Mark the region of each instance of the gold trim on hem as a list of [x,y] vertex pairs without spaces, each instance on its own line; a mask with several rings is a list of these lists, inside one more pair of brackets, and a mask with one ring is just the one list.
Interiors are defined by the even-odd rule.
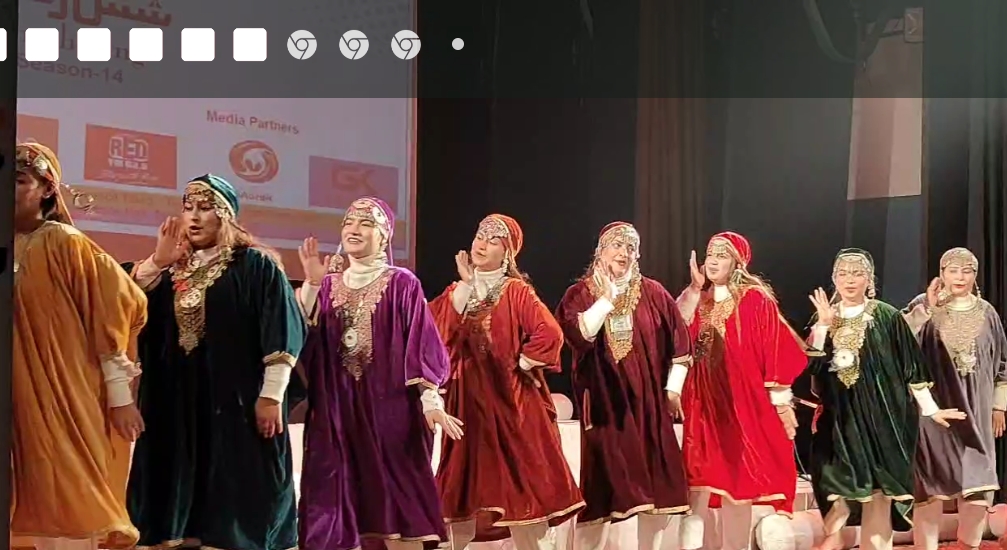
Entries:
[[[138,529],[131,525],[126,525],[121,524],[89,533],[79,533],[47,532],[47,533],[23,531],[10,531],[10,535],[11,539],[18,538],[54,538],[77,539],[97,539],[100,543],[104,545],[103,548],[117,549],[133,549],[140,536]],[[110,542],[115,543],[122,541],[132,541],[131,544],[111,546],[106,546]],[[115,534],[115,538],[110,541],[108,539],[110,534]]]
[[777,382],[769,381],[764,382],[764,388],[781,389],[790,389],[793,387],[788,384],[781,384]]
[[924,389],[929,389],[934,386],[934,382],[923,382],[921,383],[909,384],[910,389],[916,391]]
[[587,521],[578,521],[577,525],[588,526],[611,522],[616,520],[621,521],[629,519],[639,514],[661,515],[682,514],[691,514],[691,507],[687,505],[665,508],[658,508],[653,504],[643,504],[621,512],[613,512],[604,517]]
[[952,495],[933,495],[929,496],[923,501],[917,500],[915,505],[923,506],[938,501],[949,501],[961,498],[965,499],[975,494],[992,491],[996,491],[1000,490],[1000,485],[987,485],[974,488],[964,489],[960,492]]
[[671,362],[673,366],[674,365],[682,365],[688,367],[692,365],[694,361],[692,355],[687,355],[673,358]]
[[[582,500],[577,503],[565,509],[537,518],[525,520],[499,520],[490,525],[493,527],[507,527],[531,525],[549,521],[555,518],[567,515],[586,507],[586,502]],[[501,517],[506,515],[506,509],[499,507],[480,507],[467,517],[451,518],[444,518],[445,524],[460,523],[475,520],[480,513],[499,513]]]
[[750,499],[737,499],[727,491],[722,489],[710,486],[689,486],[689,492],[708,492],[727,499],[734,504],[751,504],[786,500],[786,496],[782,493],[772,493],[767,495],[763,495]]
[[[196,538],[183,538],[166,541],[156,545],[137,545],[131,550],[171,550],[179,548],[190,548],[202,550],[231,550],[204,545],[202,545],[200,540]],[[284,550],[299,550],[299,546],[294,546]]]
[[853,501],[862,504],[871,502],[880,496],[881,498],[888,499],[892,501],[903,502],[909,501],[912,504],[906,514],[900,514],[912,529],[914,524],[910,516],[915,506],[915,497],[909,494],[897,495],[888,495],[879,490],[874,490],[869,497],[846,497],[836,494],[828,494],[827,501],[832,502],[841,501]]

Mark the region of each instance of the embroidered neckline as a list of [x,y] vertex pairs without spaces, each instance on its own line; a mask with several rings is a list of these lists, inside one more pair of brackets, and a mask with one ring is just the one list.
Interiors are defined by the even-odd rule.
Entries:
[[205,333],[205,304],[207,291],[228,268],[233,258],[233,251],[231,247],[222,247],[217,258],[205,262],[194,255],[190,255],[183,265],[170,267],[173,285],[175,315],[179,332],[178,341],[185,353],[189,354],[198,346]]
[[942,341],[960,376],[965,377],[974,373],[978,363],[977,350],[977,339],[985,326],[986,318],[986,301],[978,299],[967,309],[954,309],[947,307],[935,308],[933,322]]
[[698,359],[708,356],[717,336],[723,339],[726,332],[726,321],[735,312],[736,302],[733,292],[728,297],[718,302],[711,292],[708,298],[702,300],[698,310],[700,322],[695,351],[696,357]]
[[829,372],[835,373],[840,381],[845,387],[850,388],[858,381],[861,373],[860,366],[860,352],[866,339],[866,333],[873,319],[872,315],[877,307],[877,300],[867,299],[862,311],[854,317],[846,318],[841,317],[838,304],[833,307],[833,321],[828,330],[832,339],[833,353]]
[[384,293],[387,288],[394,270],[386,269],[374,280],[358,289],[352,289],[345,284],[341,276],[334,276],[330,293],[331,305],[341,318],[342,324],[341,354],[343,366],[355,380],[360,380],[364,373],[364,368],[373,361],[373,327],[372,322],[373,314]]

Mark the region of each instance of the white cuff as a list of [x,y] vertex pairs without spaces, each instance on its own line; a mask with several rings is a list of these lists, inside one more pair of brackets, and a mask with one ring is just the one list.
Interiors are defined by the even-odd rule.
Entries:
[[260,397],[271,399],[279,403],[283,402],[286,390],[288,386],[293,369],[289,366],[284,364],[278,364],[265,367],[263,385],[260,391]]
[[519,365],[522,370],[529,371],[536,367],[544,366],[546,364],[530,359],[523,354],[521,354],[519,358]]
[[601,329],[607,317],[614,309],[614,304],[605,297],[601,297],[587,310],[579,315],[579,328],[584,339],[590,342],[594,340],[598,333]]
[[1007,385],[1000,384],[995,387],[993,406],[994,410],[1007,411]]
[[927,417],[932,416],[937,413],[940,409],[935,401],[929,388],[925,387],[917,390],[911,390],[913,396],[917,403],[920,410],[920,414]]
[[460,314],[464,313],[467,304],[473,291],[473,287],[469,284],[463,281],[459,281],[453,290],[451,298],[453,306],[456,312]]
[[131,380],[140,374],[140,369],[123,353],[118,353],[102,360],[102,368],[104,381],[106,385],[108,398],[108,407],[116,408],[132,404],[134,401],[130,384]]
[[690,325],[693,319],[701,297],[701,292],[690,285],[686,288],[676,300],[677,306],[686,325]]
[[688,368],[682,364],[673,364],[669,375],[665,390],[681,395],[685,380],[688,373]]
[[320,285],[315,285],[307,281],[299,288],[300,301],[301,306],[304,308],[304,314],[307,316],[311,314],[317,301],[317,297],[320,290]]
[[775,406],[788,406],[792,404],[793,398],[793,393],[791,388],[774,388],[769,391],[771,403]]
[[828,326],[818,325],[816,324],[812,330],[811,337],[809,343],[811,347],[819,351],[825,350],[824,348],[829,328]]
[[425,388],[421,394],[422,411],[425,413],[440,410],[444,410],[444,402],[442,398],[439,394],[438,390],[431,388]]
[[159,280],[163,270],[155,265],[151,256],[144,260],[136,267],[134,275],[134,281],[145,291],[150,289]]

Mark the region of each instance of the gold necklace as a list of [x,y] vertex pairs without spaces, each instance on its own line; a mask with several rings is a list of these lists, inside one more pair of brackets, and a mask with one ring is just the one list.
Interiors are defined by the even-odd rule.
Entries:
[[170,268],[173,283],[175,314],[179,332],[179,344],[188,355],[198,346],[205,332],[205,308],[206,292],[226,270],[233,257],[232,247],[221,247],[218,257],[208,262],[204,262],[194,255],[190,255],[183,266]]
[[934,313],[934,322],[939,335],[959,374],[964,377],[974,373],[978,362],[977,355],[977,340],[985,325],[986,317],[985,301],[977,299],[965,309],[955,309],[949,304],[936,309]]
[[876,301],[868,299],[861,313],[851,318],[842,318],[838,306],[833,308],[834,317],[829,330],[832,338],[833,354],[829,372],[835,372],[841,383],[848,388],[852,387],[858,380],[861,374],[860,365],[860,351],[866,339],[866,332],[869,327],[870,316],[876,308]]

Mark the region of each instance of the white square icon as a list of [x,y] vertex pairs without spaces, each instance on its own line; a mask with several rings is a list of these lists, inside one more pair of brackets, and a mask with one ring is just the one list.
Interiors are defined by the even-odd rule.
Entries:
[[49,62],[58,60],[59,56],[59,31],[55,28],[29,28],[25,30],[25,59],[30,62],[38,61]]
[[162,29],[158,28],[131,28],[129,34],[129,55],[131,61],[142,62],[154,62],[162,60],[163,52],[163,40]]
[[85,61],[106,62],[110,60],[111,54],[111,34],[109,29],[105,28],[91,28],[83,27],[78,29],[77,34],[77,56],[79,61]]
[[215,56],[215,36],[213,28],[184,28],[181,33],[181,57],[183,61],[213,61]]
[[236,28],[233,33],[233,59],[236,61],[265,61],[267,57],[267,31],[263,28]]
[[0,61],[5,61],[7,54],[7,38],[6,29],[0,28]]

